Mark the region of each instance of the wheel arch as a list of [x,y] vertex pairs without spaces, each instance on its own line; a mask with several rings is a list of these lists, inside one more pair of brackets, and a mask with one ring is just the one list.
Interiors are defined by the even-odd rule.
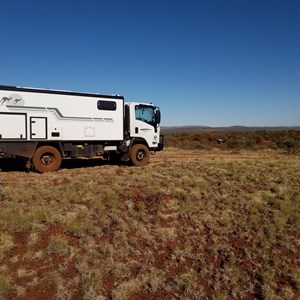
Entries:
[[131,142],[130,147],[131,147],[137,144],[141,144],[145,145],[148,149],[150,149],[148,144],[146,140],[142,138],[138,137],[139,138],[133,138]]
[[43,142],[38,142],[35,149],[36,150],[41,147],[44,146],[50,146],[56,148],[60,153],[62,157],[66,157],[65,156],[62,145],[60,142],[56,142],[42,141]]

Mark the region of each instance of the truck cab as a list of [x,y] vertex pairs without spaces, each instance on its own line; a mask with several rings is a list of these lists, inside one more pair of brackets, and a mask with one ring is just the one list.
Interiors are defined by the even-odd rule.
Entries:
[[160,128],[161,114],[159,108],[151,104],[141,103],[135,102],[125,103],[125,131],[127,128],[128,136],[130,141],[129,152],[129,158],[134,165],[144,165],[148,163],[150,154],[150,151],[159,151],[163,150],[163,136],[160,135]]

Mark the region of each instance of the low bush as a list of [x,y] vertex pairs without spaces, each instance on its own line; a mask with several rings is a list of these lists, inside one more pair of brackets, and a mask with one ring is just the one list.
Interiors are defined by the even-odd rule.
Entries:
[[253,148],[256,144],[256,140],[245,136],[237,135],[239,136],[234,136],[229,138],[226,142],[227,147],[231,148],[244,149]]
[[287,138],[283,138],[285,139],[280,140],[277,144],[278,147],[285,150],[288,154],[296,154],[300,153],[300,139]]
[[188,150],[210,150],[214,148],[224,149],[228,148],[231,149],[262,149],[266,148],[271,149],[284,149],[289,154],[299,154],[300,150],[300,131],[294,130],[283,130],[279,131],[263,130],[256,131],[213,131],[209,132],[203,131],[179,132],[164,132],[165,138],[165,146]]

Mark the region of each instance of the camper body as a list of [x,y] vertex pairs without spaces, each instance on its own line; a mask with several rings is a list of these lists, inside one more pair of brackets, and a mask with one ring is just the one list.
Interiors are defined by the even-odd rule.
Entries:
[[123,96],[113,95],[105,95],[41,89],[0,86],[0,152],[26,158],[28,168],[32,165],[37,171],[42,172],[57,170],[60,166],[62,158],[99,157],[116,157],[126,161],[130,160],[134,165],[142,166],[149,162],[150,151],[159,151],[163,149],[163,142],[160,133],[160,111],[155,105],[143,103],[125,103]]

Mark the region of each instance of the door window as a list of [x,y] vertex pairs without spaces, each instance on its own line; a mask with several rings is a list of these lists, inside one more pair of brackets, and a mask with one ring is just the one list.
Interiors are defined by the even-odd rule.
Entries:
[[153,107],[141,105],[139,105],[135,107],[135,118],[138,120],[142,121],[151,125],[154,125],[155,123],[155,115]]

